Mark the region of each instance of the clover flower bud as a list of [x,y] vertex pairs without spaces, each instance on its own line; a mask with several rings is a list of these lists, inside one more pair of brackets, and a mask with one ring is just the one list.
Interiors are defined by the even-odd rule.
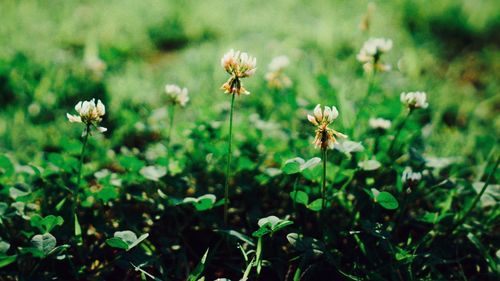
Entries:
[[75,109],[79,115],[74,115],[67,113],[66,115],[69,121],[73,123],[82,123],[87,126],[83,132],[82,136],[84,136],[88,133],[87,129],[94,127],[97,131],[102,132],[108,131],[103,127],[97,126],[102,120],[102,118],[105,114],[105,106],[99,99],[96,104],[95,99],[93,99],[89,101],[81,101],[76,104]]
[[425,92],[410,92],[406,93],[402,92],[400,98],[401,102],[407,107],[411,110],[418,108],[420,108],[424,109],[428,107],[427,96]]
[[232,49],[222,57],[221,61],[221,65],[227,73],[231,75],[227,82],[223,84],[221,88],[228,94],[251,94],[242,86],[241,79],[244,78],[249,77],[255,74],[256,68],[256,58],[249,55],[245,52],[235,51]]
[[335,106],[329,107],[325,105],[324,110],[321,110],[321,105],[318,104],[315,108],[312,115],[307,114],[307,119],[314,125],[316,126],[314,144],[316,148],[327,149],[333,149],[334,145],[337,141],[336,137],[337,138],[347,138],[347,136],[339,132],[328,127],[339,115],[337,108]]
[[167,84],[165,87],[165,92],[167,96],[168,100],[167,102],[170,104],[175,105],[177,104],[181,106],[181,107],[185,107],[188,101],[189,101],[189,97],[187,88],[181,88],[177,85],[173,84]]

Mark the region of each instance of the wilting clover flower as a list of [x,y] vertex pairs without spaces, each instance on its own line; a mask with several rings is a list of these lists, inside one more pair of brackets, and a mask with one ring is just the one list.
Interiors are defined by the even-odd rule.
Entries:
[[189,100],[188,92],[187,88],[181,88],[178,86],[174,84],[167,84],[165,87],[165,92],[167,96],[167,102],[172,105],[179,105],[184,108]]
[[269,87],[279,89],[287,88],[291,86],[292,82],[288,76],[284,72],[285,68],[290,64],[289,60],[287,56],[279,56],[274,58],[271,62],[268,67],[268,71],[266,74],[265,78],[268,82]]
[[66,115],[69,121],[73,123],[82,123],[86,125],[86,127],[82,135],[83,136],[87,135],[89,128],[93,127],[100,132],[104,132],[108,130],[103,127],[98,126],[102,119],[105,114],[105,107],[103,103],[99,100],[95,104],[95,99],[88,101],[81,101],[76,104],[75,109],[79,115],[72,115],[68,113]]
[[424,109],[428,107],[427,97],[425,92],[410,92],[406,93],[402,92],[400,98],[401,102],[411,110],[418,108],[420,108]]
[[357,60],[364,64],[363,65],[365,72],[370,73],[374,71],[374,70],[382,72],[390,70],[391,68],[389,64],[385,64],[381,62],[381,57],[383,53],[386,53],[391,50],[393,45],[392,40],[388,39],[380,38],[372,38],[365,42],[362,48],[357,56]]
[[325,106],[323,111],[321,110],[321,106],[319,103],[314,110],[313,115],[307,115],[308,120],[314,125],[316,126],[316,133],[314,142],[313,142],[316,148],[326,149],[328,148],[333,149],[335,143],[337,142],[336,138],[347,138],[347,136],[328,127],[339,115],[337,108],[334,106],[331,107]]
[[242,85],[241,79],[252,76],[256,70],[256,58],[249,55],[245,52],[235,51],[232,49],[227,53],[225,54],[221,60],[221,66],[225,69],[227,73],[231,75],[227,82],[222,85],[221,89],[225,90],[225,93],[232,94],[250,94]]
[[369,125],[372,129],[379,130],[386,130],[390,128],[391,126],[391,122],[392,121],[381,118],[370,118],[369,121]]

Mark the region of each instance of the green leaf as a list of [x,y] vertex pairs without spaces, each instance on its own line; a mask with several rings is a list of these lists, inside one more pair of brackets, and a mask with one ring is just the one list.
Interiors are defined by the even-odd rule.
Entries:
[[203,211],[211,209],[214,207],[216,200],[216,196],[212,194],[206,194],[197,198],[191,197],[187,197],[183,199],[182,203],[185,204],[191,204],[195,207],[197,211]]
[[148,166],[141,168],[139,172],[141,175],[147,179],[154,181],[159,181],[160,178],[166,175],[167,171],[165,167],[159,166]]
[[285,174],[292,174],[299,173],[301,170],[301,165],[305,163],[304,159],[300,158],[301,157],[298,157],[287,160],[283,165],[282,170]]
[[317,157],[315,157],[309,160],[305,163],[301,165],[300,170],[303,171],[307,169],[313,168],[319,164],[321,163],[321,158]]
[[49,215],[44,218],[43,218],[39,215],[34,215],[33,217],[32,215],[30,222],[31,226],[38,228],[42,233],[47,233],[51,231],[55,226],[60,226],[64,223],[64,219],[60,216]]
[[15,168],[10,159],[5,155],[0,155],[0,175],[5,175],[6,177],[10,177],[14,174],[15,170]]
[[187,279],[189,281],[196,281],[199,279],[205,268],[206,261],[209,250],[210,249],[207,249],[197,266],[195,268],[189,275]]
[[120,238],[114,237],[106,240],[106,244],[114,248],[125,249],[123,250],[128,250],[129,247],[127,243],[126,243]]
[[17,255],[8,256],[2,255],[0,255],[0,268],[4,267],[16,261],[17,257]]
[[293,224],[293,222],[288,220],[282,220],[275,216],[267,216],[269,217],[261,218],[258,222],[258,224],[260,228],[252,234],[255,237],[259,237],[259,238],[269,233],[273,233],[278,231],[289,225]]
[[375,201],[383,207],[383,208],[391,210],[396,209],[397,209],[399,205],[398,202],[394,196],[388,192],[384,191],[382,192],[381,192],[376,196],[375,197]]
[[49,233],[44,233],[46,234],[39,234],[34,236],[31,240],[31,242],[36,249],[40,251],[44,254],[44,256],[48,255],[55,247],[57,243],[56,239],[53,235]]
[[129,230],[124,230],[126,231],[118,231],[114,233],[114,237],[112,238],[107,239],[106,242],[109,246],[116,248],[123,249],[127,251],[128,251],[135,247],[149,236],[149,234],[142,234],[138,239],[135,233]]
[[306,192],[302,191],[293,191],[291,192],[290,193],[290,198],[297,203],[302,204],[307,206],[307,205],[309,201],[308,195]]
[[315,200],[308,205],[307,204],[307,208],[311,210],[316,212],[321,211],[322,207],[322,200],[323,199],[319,198]]
[[10,248],[10,244],[8,242],[0,240],[0,255],[3,254],[5,254],[9,249]]

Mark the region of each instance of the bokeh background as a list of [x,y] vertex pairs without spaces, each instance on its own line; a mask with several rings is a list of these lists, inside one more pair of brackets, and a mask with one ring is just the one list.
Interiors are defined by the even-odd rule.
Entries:
[[[436,1],[374,1],[371,9],[368,1],[285,0],[267,1],[161,1],[157,0],[83,1],[19,1],[5,0],[0,3],[0,145],[2,152],[9,151],[22,161],[36,161],[43,151],[51,150],[68,141],[80,128],[66,124],[65,115],[80,99],[101,98],[109,108],[105,123],[111,132],[101,141],[114,148],[124,144],[137,147],[149,137],[154,138],[155,127],[166,115],[161,109],[161,97],[165,83],[176,83],[188,88],[191,96],[191,105],[178,115],[173,142],[183,141],[183,133],[195,120],[224,121],[230,99],[218,89],[227,77],[219,63],[221,56],[231,48],[244,50],[258,58],[257,78],[245,81],[252,95],[238,99],[237,138],[241,138],[246,126],[253,126],[249,116],[256,113],[262,118],[269,120],[285,117],[292,121],[276,120],[279,126],[304,126],[304,113],[318,103],[337,105],[341,111],[341,128],[365,125],[351,123],[359,110],[368,111],[371,116],[393,117],[400,109],[399,92],[420,90],[428,92],[431,108],[424,131],[428,138],[428,153],[445,157],[462,157],[475,163],[482,161],[497,142],[500,129],[499,108],[500,101],[498,76],[500,72],[499,38],[500,12],[498,0],[469,1],[448,0]],[[366,78],[355,57],[364,41],[371,37],[385,37],[393,40],[394,48],[384,59],[392,65],[393,71],[380,77],[379,94],[361,109],[356,109],[355,104],[366,92]],[[287,106],[271,99],[263,78],[270,60],[277,55],[287,55],[291,62],[287,72],[293,81],[300,110],[285,112],[277,117],[267,113]],[[370,9],[369,28],[360,29],[360,25]]]

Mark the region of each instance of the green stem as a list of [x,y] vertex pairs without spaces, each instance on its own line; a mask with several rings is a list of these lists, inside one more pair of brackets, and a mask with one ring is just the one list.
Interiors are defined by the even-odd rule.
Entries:
[[174,122],[175,108],[174,104],[173,106],[172,104],[169,109],[169,117],[170,121],[167,138],[167,151],[168,153],[169,149],[171,139],[171,135]]
[[77,221],[77,205],[79,194],[82,177],[82,173],[83,167],[84,157],[88,140],[90,133],[90,125],[86,125],[86,133],[83,140],[81,153],[80,155],[78,171],[77,183],[74,190],[73,191],[73,199],[71,211],[71,215],[73,219],[73,224],[75,227],[75,234],[77,234],[77,227],[76,229]]
[[296,213],[296,210],[297,212],[296,207],[297,190],[297,185],[299,177],[299,175],[296,175],[295,180],[293,186],[294,197],[293,200],[293,207]]
[[228,221],[228,217],[229,195],[229,186],[230,168],[232,149],[232,132],[233,116],[234,102],[235,98],[235,94],[232,94],[231,102],[230,115],[229,133],[228,148],[227,161],[226,174],[224,196],[225,196],[224,205],[224,222],[227,226]]
[[467,218],[468,216],[475,207],[486,190],[495,174],[497,169],[500,162],[500,157],[498,157],[494,165],[492,170],[488,176],[481,190],[477,196],[475,198],[473,202],[461,218],[461,219],[456,222],[450,230],[446,232],[445,237],[453,233],[458,226],[462,225]]
[[326,206],[326,180],[327,162],[327,150],[325,147],[322,152],[323,167],[322,184],[322,188],[321,192],[322,196],[322,213]]
[[391,152],[400,134],[406,123],[413,111],[413,110],[410,109],[408,112],[408,113],[405,118],[399,126],[393,139],[389,147],[388,152],[389,153]]

